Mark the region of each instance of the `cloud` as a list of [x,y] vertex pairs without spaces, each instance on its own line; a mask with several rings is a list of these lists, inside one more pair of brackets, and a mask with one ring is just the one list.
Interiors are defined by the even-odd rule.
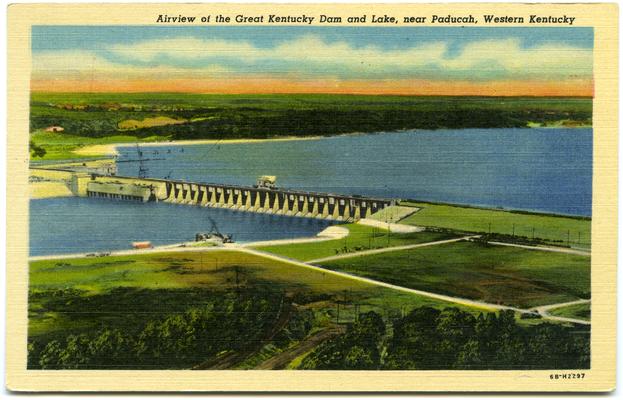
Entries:
[[110,46],[99,51],[80,51],[38,52],[33,55],[33,77],[54,76],[77,79],[92,76],[123,76],[129,78],[194,78],[285,77],[296,79],[336,79],[341,80],[374,79],[409,79],[483,81],[504,80],[549,80],[592,79],[592,50],[559,43],[548,43],[526,48],[519,39],[480,40],[468,43],[458,50],[450,51],[450,44],[442,41],[418,43],[405,49],[387,48],[376,46],[356,46],[345,41],[329,42],[316,35],[306,35],[282,41],[272,46],[262,47],[243,40],[202,39],[194,37],[184,37],[150,40]]
[[40,52],[33,54],[32,63],[32,78],[37,79],[47,78],[82,79],[121,77],[130,79],[143,78],[147,76],[157,79],[213,77],[227,75],[231,72],[220,65],[206,65],[200,68],[182,70],[172,66],[163,65],[152,67],[138,66],[127,63],[113,62],[102,55],[92,51],[53,51]]
[[253,58],[256,53],[261,51],[255,47],[244,41],[212,40],[214,39],[206,40],[190,37],[184,37],[180,38],[162,39],[139,42],[131,44],[122,44],[111,46],[108,50],[113,53],[127,59],[146,63],[157,61],[164,58],[182,60],[196,60],[213,58],[226,59],[232,59]]
[[491,70],[500,69],[513,76],[534,76],[553,77],[563,75],[588,77],[592,75],[592,49],[587,49],[552,43],[524,49],[518,39],[507,39],[505,40],[490,40],[471,43],[465,46],[457,57],[440,59],[439,66],[448,70],[461,71],[468,71],[480,68]]

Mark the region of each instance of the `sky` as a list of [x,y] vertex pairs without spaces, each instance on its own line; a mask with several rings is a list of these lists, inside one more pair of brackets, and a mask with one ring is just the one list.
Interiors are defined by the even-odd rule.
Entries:
[[31,87],[32,91],[78,92],[179,92],[202,93],[345,93],[354,94],[546,96],[593,96],[593,28],[563,28],[387,27],[212,26],[204,27],[106,26],[33,26],[32,31],[32,64]]

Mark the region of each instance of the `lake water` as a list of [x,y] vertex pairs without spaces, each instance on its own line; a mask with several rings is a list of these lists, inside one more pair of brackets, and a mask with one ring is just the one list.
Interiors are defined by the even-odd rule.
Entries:
[[[181,179],[198,182],[252,185],[259,175],[276,175],[279,187],[339,193],[415,199],[587,216],[591,216],[592,180],[592,129],[478,129],[422,131],[332,137],[315,140],[161,147],[140,146],[145,157],[165,159],[145,162],[149,177]],[[137,176],[138,163],[119,163],[119,175]],[[121,147],[119,160],[137,159],[135,147]]]
[[[183,179],[190,181],[252,185],[259,175],[276,175],[278,186],[313,191],[416,199],[587,216],[591,216],[592,178],[592,129],[471,129],[466,130],[410,131],[394,133],[342,136],[315,140],[160,147],[141,145],[144,157],[165,159],[145,162],[149,177]],[[127,249],[133,241],[148,240],[157,245],[193,240],[195,233],[210,230],[209,216],[215,220],[222,232],[232,234],[237,242],[313,236],[330,224],[325,221],[275,216],[163,203],[140,204],[89,198],[31,200],[30,255],[37,255]],[[134,176],[138,175],[138,162],[119,162],[119,175]],[[119,161],[137,159],[136,147],[121,147]]]
[[211,227],[210,217],[216,222],[220,231],[232,235],[235,242],[243,242],[313,236],[331,224],[327,221],[303,218],[295,218],[263,214],[239,212],[228,210],[162,203],[136,203],[93,198],[68,197],[64,198],[30,200],[30,255],[64,254],[97,251],[130,249],[132,241],[150,241],[155,245],[160,245],[192,241],[196,232],[208,232]]

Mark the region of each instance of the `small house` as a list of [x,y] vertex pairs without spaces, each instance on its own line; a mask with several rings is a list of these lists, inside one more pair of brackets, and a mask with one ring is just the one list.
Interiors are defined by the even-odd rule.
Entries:
[[64,128],[60,126],[50,126],[45,129],[46,132],[60,132],[64,131]]

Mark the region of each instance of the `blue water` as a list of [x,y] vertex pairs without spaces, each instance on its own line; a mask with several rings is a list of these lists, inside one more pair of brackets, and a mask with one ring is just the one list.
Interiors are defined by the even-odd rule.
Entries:
[[232,234],[235,242],[243,242],[313,236],[328,226],[330,222],[304,218],[295,218],[263,214],[249,213],[165,203],[137,203],[91,198],[68,197],[64,198],[30,200],[30,255],[68,254],[72,253],[96,251],[130,249],[132,241],[150,241],[155,245],[170,244],[194,240],[195,233],[210,231],[211,225],[208,216],[215,220],[219,229],[224,233]]
[[[592,182],[592,129],[544,129],[475,129],[423,131],[332,137],[315,140],[276,142],[159,147],[141,146],[145,157],[165,159],[145,162],[150,177],[167,177],[192,181],[252,185],[259,175],[276,175],[278,186],[305,190],[415,199],[587,216],[591,216]],[[119,163],[119,174],[133,176],[138,174],[138,163]],[[137,159],[135,147],[120,148],[120,160]]]
[[[252,185],[259,175],[276,175],[278,186],[305,190],[404,198],[590,216],[592,192],[592,129],[471,129],[465,130],[412,131],[405,132],[334,137],[315,140],[232,144],[157,147],[141,145],[144,157],[165,159],[145,162],[149,177],[167,177],[192,181]],[[193,240],[195,233],[210,230],[209,215],[224,233],[231,233],[238,242],[312,236],[326,227],[329,222],[162,203],[140,204],[89,198],[31,200],[30,253],[35,255],[128,249],[133,241],[148,240],[157,245]],[[138,175],[138,162],[119,162],[119,175],[134,176]],[[135,147],[120,148],[120,161],[137,159]]]

